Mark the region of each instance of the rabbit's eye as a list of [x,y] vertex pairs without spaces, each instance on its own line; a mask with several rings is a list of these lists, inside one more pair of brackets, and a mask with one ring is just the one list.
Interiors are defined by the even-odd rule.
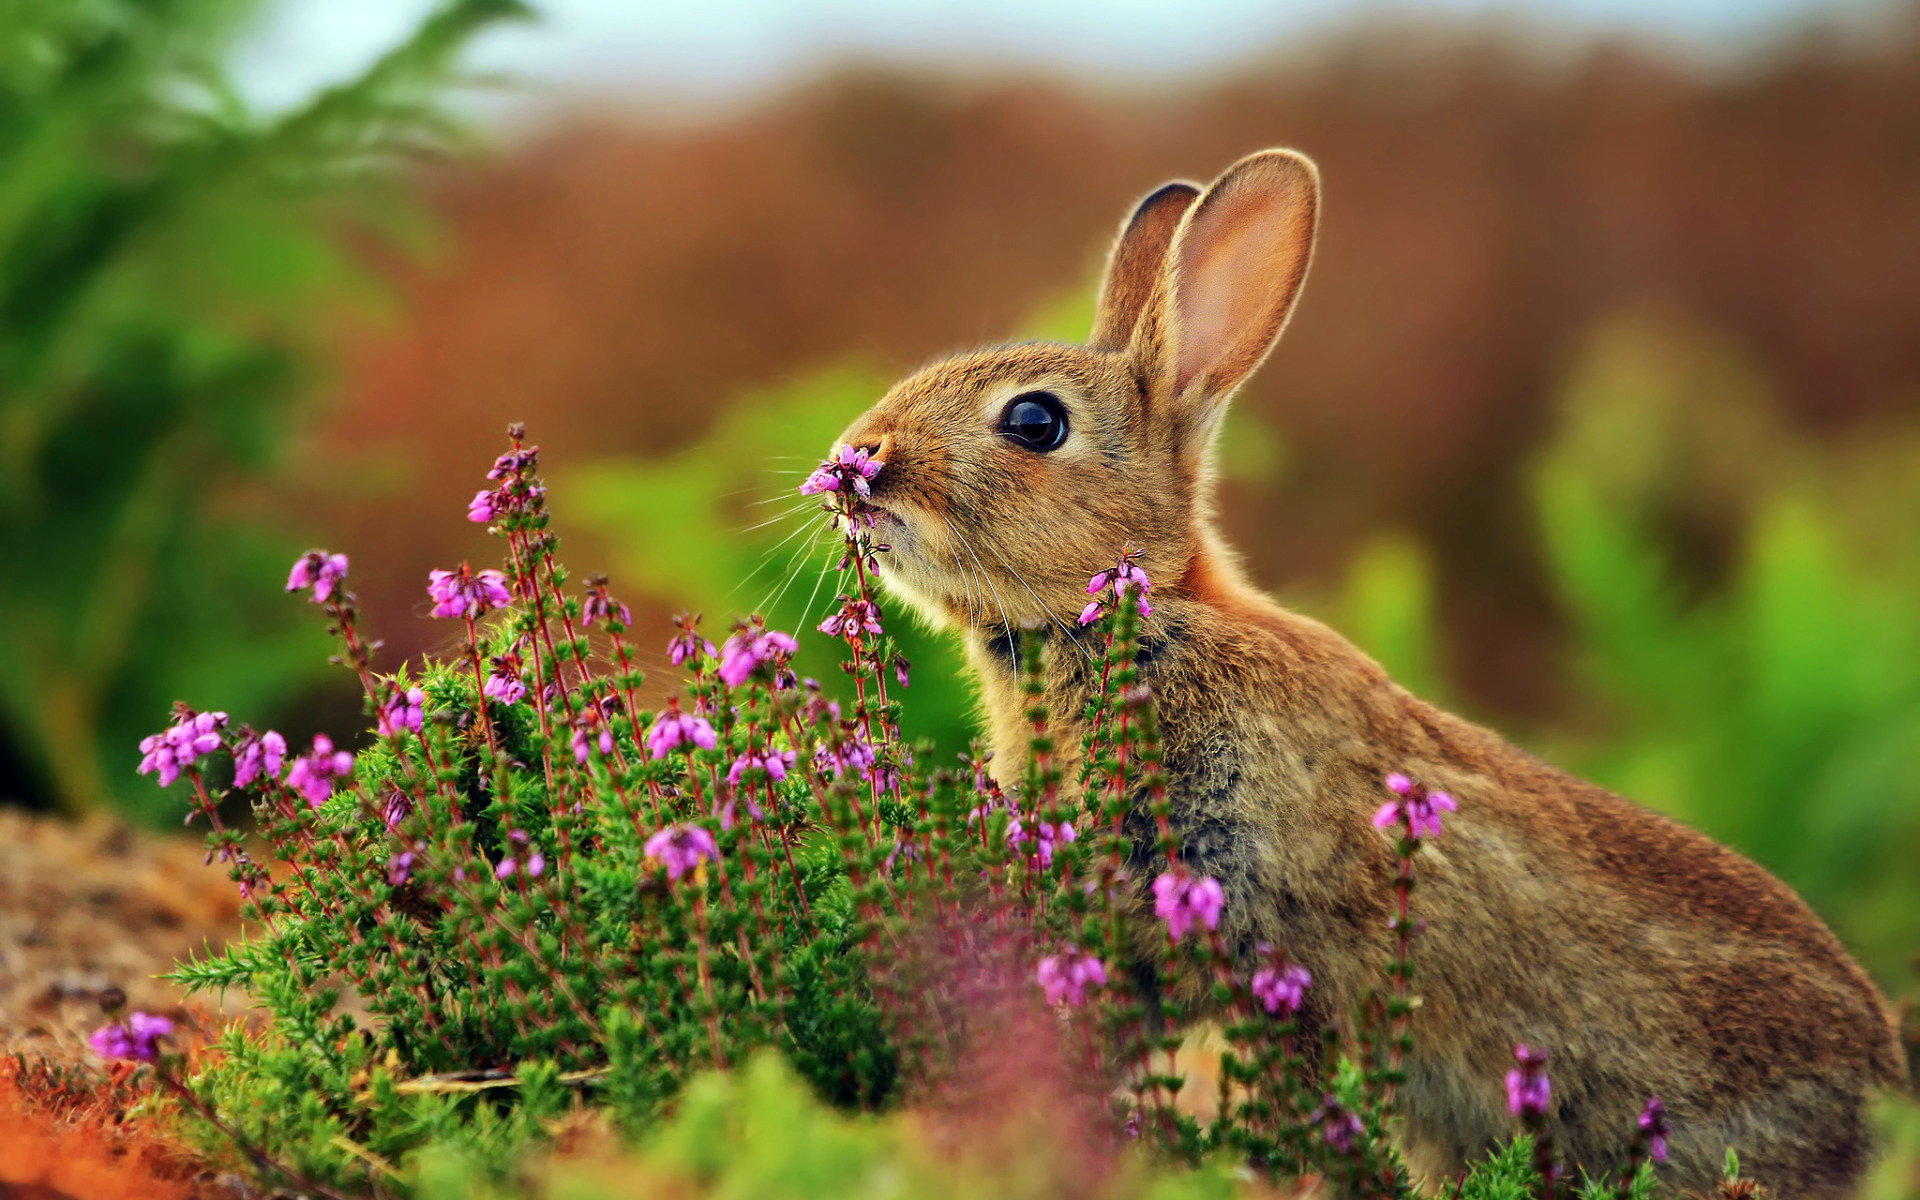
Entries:
[[1067,413],[1060,400],[1050,392],[1035,391],[1018,395],[1010,401],[1003,412],[999,427],[1001,434],[1016,444],[1028,450],[1043,453],[1058,449],[1066,439],[1068,431]]

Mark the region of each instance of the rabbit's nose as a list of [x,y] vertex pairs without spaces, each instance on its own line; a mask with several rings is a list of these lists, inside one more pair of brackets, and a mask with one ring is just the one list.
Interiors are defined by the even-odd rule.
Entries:
[[893,447],[894,440],[891,432],[855,437],[851,443],[855,450],[865,450],[870,458],[883,464],[888,461]]

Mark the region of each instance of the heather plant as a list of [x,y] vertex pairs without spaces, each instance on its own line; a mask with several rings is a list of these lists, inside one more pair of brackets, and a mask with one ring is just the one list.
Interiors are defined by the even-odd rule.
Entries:
[[[1224,888],[1185,863],[1165,790],[1154,698],[1139,676],[1140,616],[1151,611],[1152,583],[1128,547],[1091,578],[1080,622],[1100,670],[1078,755],[1062,753],[1044,700],[1041,634],[1029,630],[1019,645],[1032,747],[1024,779],[1004,787],[978,753],[944,765],[900,733],[911,673],[875,585],[881,545],[859,501],[882,464],[845,445],[801,483],[839,537],[839,592],[829,617],[797,635],[750,616],[710,634],[697,616],[681,615],[665,652],[683,677],[671,692],[648,691],[627,609],[598,577],[576,583],[558,562],[536,450],[518,427],[467,511],[502,541],[501,566],[435,568],[426,581],[432,616],[457,630],[461,650],[416,672],[377,670],[377,645],[360,626],[347,556],[315,550],[294,562],[286,588],[319,609],[364,694],[375,741],[356,754],[322,734],[305,747],[217,712],[176,708],[172,725],[142,742],[141,772],[183,781],[257,932],[171,976],[192,991],[244,989],[271,1018],[263,1028],[232,1025],[190,1071],[164,1018],[116,1012],[94,1040],[100,1054],[150,1063],[167,1096],[261,1171],[312,1192],[411,1190],[435,1162],[500,1180],[548,1138],[556,1117],[587,1106],[632,1137],[660,1127],[693,1079],[776,1053],[827,1103],[874,1110],[966,1089],[1007,1014],[1043,1006],[1062,1097],[1111,1147],[1133,1142],[1188,1165],[1223,1157],[1274,1178],[1322,1176],[1354,1196],[1413,1196],[1418,1189],[1391,1144],[1397,1094],[1417,1029],[1418,862],[1456,802],[1399,772],[1383,778],[1375,825],[1396,840],[1391,960],[1359,1009],[1326,1029],[1300,1020],[1313,976],[1281,946],[1229,947],[1220,935]],[[1499,1179],[1547,1197],[1565,1186],[1543,1123],[1549,1092],[1544,1053],[1519,1046],[1510,1107],[1529,1134],[1526,1175],[1508,1152],[1454,1187],[1460,1196],[1501,1195]],[[1658,1101],[1650,1101],[1633,1162],[1584,1184],[1585,1196],[1645,1196],[1666,1136]],[[1224,1048],[1210,1105],[1191,1095],[1184,1034],[1202,1019],[1219,1024]],[[836,689],[793,670],[802,637],[832,645],[846,683]],[[252,808],[251,831],[226,820],[238,800]]]

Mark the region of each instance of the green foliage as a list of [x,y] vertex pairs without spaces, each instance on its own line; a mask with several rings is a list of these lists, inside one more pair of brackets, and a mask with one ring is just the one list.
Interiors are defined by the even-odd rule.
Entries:
[[228,85],[220,60],[256,5],[236,0],[41,0],[0,10],[0,341],[0,609],[0,722],[40,793],[76,810],[117,800],[155,817],[162,805],[130,776],[138,733],[173,694],[263,707],[313,679],[315,636],[294,630],[267,596],[292,547],[288,536],[240,513],[245,485],[272,470],[292,409],[311,386],[318,312],[367,282],[340,237],[349,224],[394,233],[395,207],[380,186],[400,158],[447,133],[433,104],[458,50],[481,25],[521,11],[515,0],[451,0],[363,75],[275,118],[251,113]]
[[[761,612],[775,628],[809,631],[838,606],[833,565],[840,551],[820,520],[819,501],[795,496],[795,488],[848,421],[883,392],[888,381],[878,370],[845,363],[730,404],[700,443],[667,460],[609,461],[567,472],[555,482],[577,520],[611,548],[617,576],[675,606],[710,613]],[[950,760],[976,736],[971,689],[955,639],[903,618],[888,625],[913,669],[914,703],[901,715],[907,740],[929,742],[940,760]],[[838,675],[837,659],[819,639],[804,639],[796,670],[824,681]]]
[[[1920,709],[1920,575],[1910,557],[1878,553],[1858,521],[1856,454],[1799,455],[1765,422],[1763,396],[1729,350],[1683,328],[1630,322],[1603,331],[1566,398],[1562,432],[1540,462],[1535,491],[1550,565],[1575,629],[1589,735],[1555,738],[1560,757],[1591,778],[1670,812],[1750,855],[1799,890],[1888,982],[1898,978],[1920,930]],[[1717,572],[1687,533],[1718,531],[1734,554]],[[1907,439],[1908,463],[1920,465],[1920,446]],[[1898,496],[1882,486],[1882,505]]]

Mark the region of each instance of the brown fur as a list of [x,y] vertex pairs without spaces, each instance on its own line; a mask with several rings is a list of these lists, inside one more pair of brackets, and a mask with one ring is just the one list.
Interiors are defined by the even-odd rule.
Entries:
[[[956,356],[904,380],[844,435],[886,462],[873,487],[886,581],[931,618],[964,636],[1003,783],[1022,779],[1027,734],[1007,630],[1030,624],[1049,628],[1048,698],[1065,747],[1094,678],[1076,615],[1089,576],[1131,544],[1155,583],[1142,667],[1161,714],[1169,791],[1186,861],[1226,887],[1225,933],[1243,951],[1263,940],[1286,945],[1315,975],[1312,1015],[1334,1018],[1383,979],[1392,841],[1370,825],[1387,771],[1400,770],[1457,796],[1460,808],[1422,857],[1419,905],[1431,928],[1418,945],[1420,1009],[1403,1102],[1405,1150],[1424,1173],[1448,1175],[1513,1131],[1501,1081],[1518,1041],[1552,1049],[1553,1135],[1571,1162],[1602,1171],[1621,1159],[1646,1096],[1663,1097],[1674,1123],[1669,1183],[1706,1191],[1728,1145],[1781,1197],[1846,1195],[1871,1156],[1864,1111],[1872,1090],[1903,1078],[1903,1057],[1885,1001],[1820,920],[1784,884],[1707,838],[1565,773],[1410,695],[1337,632],[1278,607],[1249,584],[1212,526],[1211,442],[1230,393],[1266,356],[1307,273],[1316,214],[1317,173],[1300,155],[1270,150],[1241,161],[1197,199],[1177,185],[1151,195],[1126,225],[1109,265],[1094,346],[1021,345]],[[1043,387],[1069,408],[1070,438],[1048,455],[1021,449],[996,432],[1000,411],[1012,396]]]

